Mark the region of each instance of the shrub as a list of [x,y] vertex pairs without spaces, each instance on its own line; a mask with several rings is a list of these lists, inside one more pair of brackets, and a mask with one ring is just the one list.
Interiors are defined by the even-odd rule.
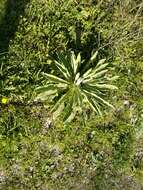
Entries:
[[[55,100],[57,101],[55,105],[52,110],[52,112],[57,112],[59,109],[61,113],[64,109],[64,120],[68,121],[75,116],[77,110],[81,109],[82,114],[87,104],[95,112],[102,115],[100,108],[101,105],[105,105],[109,106],[113,108],[113,106],[104,99],[105,94],[107,90],[114,90],[118,88],[110,84],[110,81],[115,80],[117,77],[110,78],[107,74],[108,69],[106,68],[109,63],[104,63],[106,59],[101,59],[94,68],[91,68],[91,63],[93,64],[97,56],[97,52],[93,54],[88,62],[81,60],[80,52],[77,57],[73,52],[70,54],[65,54],[67,55],[62,54],[58,55],[58,61],[55,60],[55,74],[50,74],[44,73],[46,76],[49,83],[44,86],[40,87],[36,90],[40,91],[44,91],[36,98],[41,99],[48,99],[50,95]],[[57,72],[60,72],[58,77]]]

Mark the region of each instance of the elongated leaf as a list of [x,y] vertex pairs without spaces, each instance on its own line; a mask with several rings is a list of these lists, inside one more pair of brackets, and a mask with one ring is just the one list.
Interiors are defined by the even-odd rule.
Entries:
[[73,110],[65,121],[65,123],[68,123],[72,121],[75,117],[76,113],[75,109],[73,109]]
[[76,74],[78,66],[78,64],[76,60],[75,54],[72,52],[71,57],[71,64],[73,69],[73,73]]
[[93,73],[86,78],[88,79],[83,80],[83,83],[94,82],[96,78],[98,78],[102,76],[106,73],[107,73],[108,70],[106,69],[107,70],[103,70],[95,74]]
[[91,56],[90,61],[93,62],[95,60],[98,54],[98,51],[97,51]]
[[89,78],[87,77],[91,74],[92,74],[93,71],[92,68],[88,70],[83,74],[83,79]]
[[97,87],[97,86],[89,83],[88,85],[88,83],[83,85],[82,84],[82,89],[87,91],[90,92],[94,93],[100,96],[102,95],[103,97],[104,93],[98,88]]
[[102,89],[116,90],[118,89],[115,85],[111,85],[103,84],[97,84],[94,86]]
[[77,66],[76,68],[76,72],[77,74],[77,69],[80,67],[81,63],[81,57],[80,52],[77,56],[76,61]]
[[91,98],[88,97],[86,93],[83,93],[84,96],[87,102],[91,108],[94,112],[98,113],[98,111],[95,106]]
[[70,122],[72,118],[71,116],[72,116],[74,112],[75,112],[77,111],[73,109],[75,103],[75,99],[74,90],[73,88],[69,97],[68,102],[64,110],[64,121],[66,122]]
[[64,65],[65,67],[65,69],[66,67],[69,73],[71,78],[72,78],[73,72],[72,66],[70,62],[71,60],[71,54],[69,57],[68,53],[66,56],[62,54],[58,54],[59,63]]
[[101,100],[99,101],[106,105],[112,108],[113,110],[114,108],[114,106],[110,104],[110,103],[106,101],[102,98],[93,93],[88,92],[84,90],[85,93],[90,96],[96,98],[94,99]]
[[60,98],[52,109],[51,111],[54,112],[57,110],[60,105],[66,101],[68,94],[68,93],[65,94],[61,96],[63,97]]
[[67,69],[67,67],[66,69],[64,65],[59,63],[56,61],[55,63],[60,72],[63,76],[65,79],[69,80],[70,79],[70,75]]
[[57,83],[60,83],[69,84],[68,81],[65,80],[54,75],[49,74],[45,73],[43,74],[46,75],[49,81]]
[[55,86],[52,84],[47,84],[47,85],[39,87],[38,87],[35,89],[37,93],[38,93],[51,90],[56,90],[57,89],[56,86]]
[[48,96],[53,96],[53,97],[57,95],[57,90],[49,90],[44,92],[43,92],[39,94],[38,95],[35,99],[36,102],[38,100],[45,101],[50,97]]
[[103,71],[97,72],[97,73],[92,75],[92,73],[89,77],[93,78],[92,77],[95,79],[99,77],[104,75],[104,74],[108,72],[107,68],[106,70],[101,70]]
[[80,77],[80,73],[77,73],[75,77],[75,81],[73,82],[77,83],[76,82],[79,78]]
[[60,104],[56,110],[56,111],[53,112],[53,118],[55,121],[57,117],[60,116],[60,115],[64,109],[65,105],[64,107],[64,102]]
[[108,64],[109,63],[105,64],[104,64],[99,67],[100,68],[94,68],[96,69],[92,70],[92,73],[88,75],[89,78],[92,77],[98,76],[100,72],[101,74],[103,72],[104,73],[105,70],[106,72],[108,71],[106,68],[106,71],[105,69]]
[[108,63],[104,64],[103,64],[98,67],[97,67],[92,71],[95,73],[96,73],[101,70],[105,69],[107,66],[108,65],[110,64]]
[[102,116],[102,112],[101,111],[98,103],[93,99],[94,100],[92,100],[95,107],[96,107],[97,113],[101,116]]
[[69,89],[64,95],[63,94],[61,98],[60,98],[52,109],[52,112],[56,111],[60,105],[61,104],[65,102],[66,102],[66,101],[70,95],[71,94],[71,90],[73,89]]
[[74,92],[75,104],[81,107],[82,109],[83,98],[81,89],[77,87]]
[[102,59],[97,63],[96,67],[97,67],[103,64],[106,60],[107,59]]
[[116,76],[109,78],[107,76],[107,80],[110,81],[114,81],[118,79],[119,77],[120,76]]
[[96,113],[100,115],[101,117],[102,115],[102,114],[98,104],[96,101],[96,100],[89,98],[89,100],[96,110]]

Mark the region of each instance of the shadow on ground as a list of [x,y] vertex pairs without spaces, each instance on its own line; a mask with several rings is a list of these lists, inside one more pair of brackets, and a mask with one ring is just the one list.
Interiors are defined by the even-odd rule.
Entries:
[[19,26],[20,16],[22,16],[24,13],[24,11],[27,4],[30,0],[8,0],[6,1],[5,12],[2,19],[1,18],[0,29],[0,54],[2,54],[8,51],[10,40],[12,40],[14,37],[17,30],[18,24]]

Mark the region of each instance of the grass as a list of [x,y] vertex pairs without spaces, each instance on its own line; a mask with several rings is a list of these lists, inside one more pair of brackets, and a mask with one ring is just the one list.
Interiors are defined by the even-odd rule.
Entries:
[[[49,127],[46,125],[47,115],[43,107],[30,107],[24,109],[20,108],[16,108],[12,111],[8,110],[10,108],[4,108],[1,113],[0,122],[1,127],[0,146],[1,164],[0,162],[1,174],[1,188],[8,189],[56,189],[94,189],[95,187],[98,189],[104,189],[105,185],[109,189],[114,186],[112,179],[121,188],[121,183],[117,180],[122,180],[125,184],[126,176],[134,174],[133,173],[132,167],[135,167],[133,162],[135,153],[133,147],[136,147],[135,138],[135,128],[128,124],[127,118],[123,115],[119,115],[121,120],[117,119],[112,112],[110,116],[108,113],[104,119],[97,117],[88,122],[87,127],[81,127],[80,123],[76,121],[69,125],[64,126],[62,122],[54,123]],[[127,185],[126,189],[138,185],[136,178],[132,177],[132,184]],[[101,178],[103,183],[101,183]]]
[[[1,79],[0,99],[5,96],[8,97],[9,102],[6,104],[0,104],[0,189],[9,190],[56,190],[60,189],[89,190],[95,189],[99,190],[110,189],[116,190],[121,189],[130,190],[143,188],[143,151],[142,146],[143,140],[142,135],[143,118],[142,83],[143,69],[141,56],[138,60],[135,56],[140,55],[141,45],[138,48],[138,43],[133,45],[133,49],[126,49],[128,57],[122,60],[117,56],[113,64],[115,69],[111,71],[112,74],[119,75],[119,80],[115,83],[119,88],[118,92],[108,94],[109,100],[115,107],[115,111],[109,109],[104,109],[102,118],[92,113],[88,114],[88,119],[85,126],[82,125],[82,121],[80,117],[76,117],[72,123],[66,125],[60,120],[56,121],[52,121],[52,116],[48,107],[41,104],[32,104],[30,100],[33,94],[33,91],[37,85],[45,83],[45,79],[41,77],[41,71],[49,72],[49,62],[44,63],[44,53],[42,51],[43,44],[40,40],[40,51],[36,46],[32,47],[33,41],[28,47],[34,49],[26,49],[25,45],[29,39],[38,40],[30,34],[28,39],[26,35],[26,43],[20,39],[25,39],[25,30],[21,25],[27,28],[25,19],[27,19],[30,10],[26,9],[25,14],[21,18],[13,37],[5,40],[8,42],[8,55],[4,55],[0,57]],[[4,1],[0,1],[0,16],[5,14],[4,8]],[[28,22],[28,26],[32,25],[32,32],[36,20]],[[39,50],[41,54],[37,54]],[[135,55],[133,51],[137,51]],[[51,122],[49,126],[49,119]]]

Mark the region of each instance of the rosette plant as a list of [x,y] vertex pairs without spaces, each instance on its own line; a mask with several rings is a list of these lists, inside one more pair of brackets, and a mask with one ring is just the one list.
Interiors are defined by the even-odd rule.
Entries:
[[87,108],[92,110],[98,114],[102,115],[101,106],[105,105],[114,108],[109,102],[105,100],[105,97],[107,90],[114,90],[118,88],[110,83],[118,77],[116,76],[111,78],[107,75],[108,69],[108,64],[105,59],[102,59],[94,65],[95,60],[97,56],[97,51],[93,54],[88,62],[81,59],[80,53],[76,56],[73,51],[69,54],[60,54],[57,56],[57,60],[54,60],[54,66],[55,74],[51,74],[43,73],[47,78],[47,84],[36,89],[40,93],[37,98],[40,99],[48,99],[50,96],[54,102],[54,105],[51,110],[54,116],[58,114],[63,117],[64,121],[71,121],[78,112],[83,114]]

